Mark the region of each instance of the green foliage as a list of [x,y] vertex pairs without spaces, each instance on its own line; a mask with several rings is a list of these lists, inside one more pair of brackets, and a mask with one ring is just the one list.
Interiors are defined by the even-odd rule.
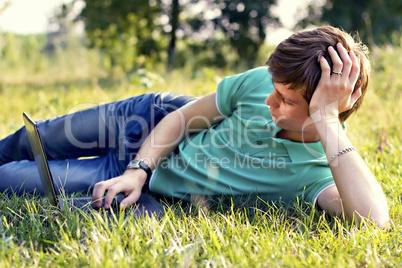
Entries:
[[147,0],[126,1],[122,0],[103,0],[101,1],[86,1],[86,5],[79,16],[85,23],[86,34],[90,42],[91,46],[103,49],[108,59],[110,69],[114,66],[119,66],[125,71],[129,71],[135,68],[142,67],[146,61],[157,60],[159,57],[161,45],[159,30],[155,25],[155,21],[160,11],[159,7],[156,3],[152,4]]
[[326,3],[321,7],[314,2],[310,5],[308,17],[302,19],[299,24],[303,29],[308,23],[318,24],[321,22],[327,22],[331,25],[344,28],[348,32],[358,31],[362,39],[371,46],[375,44],[386,44],[392,42],[392,34],[395,32],[400,32],[402,25],[402,2],[399,0],[382,1],[378,0],[326,0]]
[[[209,0],[204,2],[204,8],[200,8],[201,4],[197,1],[193,1],[200,11],[192,14],[184,9],[180,27],[186,30],[184,38],[186,45],[190,44],[194,50],[202,50],[199,53],[211,54],[215,54],[204,60],[214,62],[215,66],[228,66],[241,64],[249,68],[254,66],[258,60],[258,54],[265,41],[267,33],[266,31],[268,26],[279,26],[279,19],[270,14],[270,8],[276,4],[276,0],[266,0],[262,1],[258,0],[247,1],[241,0],[232,1],[222,0]],[[197,51],[193,53],[198,55]]]
[[55,53],[57,49],[73,48],[84,41],[80,38],[77,38],[77,34],[75,33],[76,27],[75,21],[70,18],[73,11],[75,1],[67,4],[62,4],[59,8],[55,9],[53,14],[48,20],[48,31],[46,34],[46,46],[42,49],[47,53]]
[[69,43],[68,47],[56,46],[50,54],[46,49],[48,38],[45,34],[31,35],[18,35],[10,33],[0,33],[0,93],[3,84],[27,84],[32,83],[47,84],[49,80],[54,81],[55,79],[59,81],[71,81],[71,77],[78,80],[85,76],[85,79],[94,75],[97,76],[105,70],[100,68],[102,64],[102,59],[98,50],[92,50],[84,47],[80,36],[68,36],[65,40]]
[[250,1],[236,0],[225,0],[223,1],[217,1],[222,9],[222,16],[217,19],[218,24],[225,33],[229,37],[231,46],[236,49],[238,56],[241,61],[246,62],[249,68],[254,66],[257,60],[258,52],[261,46],[265,41],[267,35],[266,30],[268,26],[279,26],[279,20],[277,17],[273,17],[269,12],[272,6],[276,4],[276,0],[254,0]]
[[[155,63],[164,60],[169,63],[169,67],[194,64],[186,54],[201,55],[195,64],[194,69],[197,69],[199,64],[209,64],[222,67],[240,63],[250,67],[255,66],[259,50],[265,41],[267,26],[279,26],[278,19],[270,14],[270,8],[275,4],[277,0],[255,0],[249,1],[239,0],[235,1],[219,0],[197,1],[192,0],[181,3],[177,1],[156,1],[142,0],[130,3],[122,0],[104,0],[100,1],[85,1],[86,5],[79,17],[85,22],[86,32],[91,45],[100,48],[104,51],[107,58],[105,62],[110,70],[116,65],[126,72],[143,67],[145,63]],[[190,51],[176,51],[180,45],[175,42],[185,42]],[[180,31],[180,37],[175,33]],[[224,49],[231,52],[226,54]],[[168,45],[168,37],[169,33],[170,41]],[[164,20],[158,19],[163,16]]]
[[189,39],[185,42],[178,42],[176,59],[175,66],[177,68],[181,66],[186,66],[191,69],[195,71],[203,67],[208,66],[218,68],[229,68],[236,65],[239,60],[238,56],[236,52],[228,43],[221,40],[207,40],[198,42],[193,39]]
[[40,50],[44,47],[45,41],[45,35],[37,35],[21,36],[10,33],[0,33],[0,66],[4,69],[12,70],[16,70],[27,67],[34,73],[43,71],[46,67],[46,62],[45,58],[41,55]]

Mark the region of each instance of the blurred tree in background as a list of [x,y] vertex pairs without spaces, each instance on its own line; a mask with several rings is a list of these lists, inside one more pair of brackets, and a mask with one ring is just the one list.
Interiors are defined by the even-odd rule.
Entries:
[[164,10],[168,13],[169,21],[169,26],[171,27],[167,27],[166,31],[169,32],[170,30],[170,40],[168,48],[168,54],[167,67],[169,71],[174,68],[174,64],[176,57],[176,44],[177,36],[176,32],[179,26],[179,16],[181,8],[179,2],[179,0],[171,0],[171,1],[170,5],[166,3],[166,7],[162,10]]
[[145,60],[150,61],[154,61],[159,58],[161,47],[159,36],[160,30],[155,22],[161,11],[159,0],[150,1],[146,0],[124,1],[126,0],[86,0],[85,5],[78,18],[83,20],[85,24],[85,30],[91,46],[100,48],[104,51],[110,62],[110,66],[120,66],[126,72],[143,64]]
[[270,15],[270,7],[276,4],[276,0],[251,0],[247,1],[241,0],[215,0],[221,9],[222,15],[215,19],[216,24],[224,31],[225,35],[229,37],[231,46],[236,49],[238,55],[241,61],[246,62],[248,67],[254,67],[256,62],[258,53],[261,46],[265,41],[267,35],[266,30],[269,25],[280,26],[278,17],[274,17]]
[[63,49],[79,45],[74,42],[78,39],[73,37],[76,36],[75,29],[76,28],[75,21],[74,6],[74,2],[71,3],[63,4],[58,8],[54,9],[54,13],[48,20],[48,29],[46,35],[46,47],[42,50],[47,53],[55,53],[57,49]]
[[[159,61],[162,51],[166,52],[168,68],[172,69],[175,65],[177,45],[177,32],[180,31],[180,37],[187,40],[193,39],[188,46],[195,55],[210,49],[216,53],[217,57],[202,60],[203,64],[211,64],[224,67],[227,63],[225,53],[222,49],[228,44],[237,57],[237,62],[245,62],[249,68],[254,66],[259,49],[266,39],[266,29],[268,25],[279,25],[279,19],[270,15],[270,7],[275,4],[276,0],[183,0],[138,0],[134,2],[129,2],[122,0],[101,0],[95,1],[85,0],[86,5],[79,16],[85,23],[85,29],[91,45],[104,49],[111,61],[111,65],[121,65],[125,71],[141,66],[145,59],[149,62],[150,58]],[[183,61],[177,63],[182,65]]]
[[[31,72],[34,73],[41,71],[45,67],[40,55],[40,52],[44,45],[45,39],[42,35],[38,34],[23,36],[16,35],[12,33],[6,32],[4,34],[0,28],[0,68],[6,68],[9,70],[14,70],[22,66],[27,65]],[[0,15],[12,4],[11,1],[5,1],[0,8]]]
[[[192,1],[185,6],[187,10],[197,10],[197,12],[186,12],[186,18],[182,20],[180,28],[185,32],[187,37],[199,40],[201,45],[206,47],[210,46],[217,53],[216,62],[210,62],[217,66],[225,66],[230,57],[235,65],[242,63],[249,67],[254,67],[256,63],[258,53],[267,38],[267,26],[280,27],[279,18],[270,13],[271,7],[276,4],[277,0],[205,0],[203,1]],[[225,45],[229,47],[233,55],[225,55],[225,52],[218,49],[225,47]],[[193,3],[194,8],[187,8]]]
[[358,31],[360,36],[364,42],[372,46],[376,44],[393,43],[392,37],[394,32],[401,32],[402,22],[402,0],[389,0],[385,1],[379,0],[326,0],[324,5],[314,2],[311,3],[308,9],[308,16],[302,19],[298,24],[299,28],[303,28],[310,24],[317,25],[326,22],[334,26],[341,27],[348,32]]
[[[0,65],[17,66],[23,64],[23,58],[35,70],[40,70],[53,60],[50,57],[61,57],[56,51],[66,49],[78,53],[84,43],[101,54],[100,60],[103,68],[112,73],[116,68],[128,74],[141,68],[154,68],[163,64],[169,69],[186,67],[194,71],[206,66],[243,69],[253,67],[263,63],[259,57],[262,53],[268,54],[269,50],[264,45],[269,37],[266,30],[281,26],[279,19],[271,12],[279,0],[137,0],[133,1],[115,0],[73,0],[60,6],[49,20],[49,30],[46,36],[40,35],[24,37],[10,33],[0,33]],[[326,23],[343,28],[348,32],[357,31],[366,43],[373,45],[400,42],[398,38],[402,21],[402,0],[390,0],[383,2],[376,0],[323,0],[309,2],[308,13],[298,24],[299,28]],[[75,30],[75,22],[84,23],[85,35],[77,37]],[[41,52],[55,52],[50,54],[49,61],[40,53],[31,53],[37,50]],[[0,14],[8,6],[6,1],[0,8]],[[301,16],[304,12],[300,12],[296,15]]]

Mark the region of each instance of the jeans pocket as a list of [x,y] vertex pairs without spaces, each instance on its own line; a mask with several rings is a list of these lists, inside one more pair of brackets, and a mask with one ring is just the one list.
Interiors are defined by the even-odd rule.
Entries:
[[164,92],[160,92],[160,93],[155,94],[154,103],[157,106],[161,108],[167,113],[169,113],[174,111],[178,109],[187,103],[196,99],[193,97]]

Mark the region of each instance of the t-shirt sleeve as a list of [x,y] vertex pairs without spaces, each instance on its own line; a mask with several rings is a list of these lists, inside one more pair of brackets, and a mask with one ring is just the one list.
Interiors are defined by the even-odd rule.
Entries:
[[267,79],[271,79],[270,74],[267,67],[258,67],[260,68],[253,69],[243,73],[224,78],[219,84],[217,88],[217,97],[216,99],[217,107],[220,113],[225,116],[230,116],[233,112],[238,107],[238,103],[247,98],[247,94],[252,90],[257,87],[262,83],[266,82]]
[[224,78],[219,84],[217,90],[217,98],[216,100],[218,109],[222,115],[226,116],[230,116],[235,109],[239,98],[239,91],[241,86],[242,74],[238,74],[233,76]]
[[321,192],[330,186],[335,184],[332,174],[329,168],[324,166],[317,166],[312,168],[306,173],[301,181],[301,184],[299,188],[303,188],[303,192],[302,196],[305,201],[315,204],[318,197]]

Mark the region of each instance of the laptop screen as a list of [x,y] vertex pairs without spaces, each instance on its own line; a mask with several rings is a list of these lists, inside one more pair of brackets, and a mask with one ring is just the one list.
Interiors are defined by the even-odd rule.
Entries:
[[59,205],[55,190],[53,181],[48,164],[46,156],[44,150],[42,142],[36,123],[24,112],[23,117],[28,136],[34,157],[45,194],[50,201],[52,205],[57,206]]

